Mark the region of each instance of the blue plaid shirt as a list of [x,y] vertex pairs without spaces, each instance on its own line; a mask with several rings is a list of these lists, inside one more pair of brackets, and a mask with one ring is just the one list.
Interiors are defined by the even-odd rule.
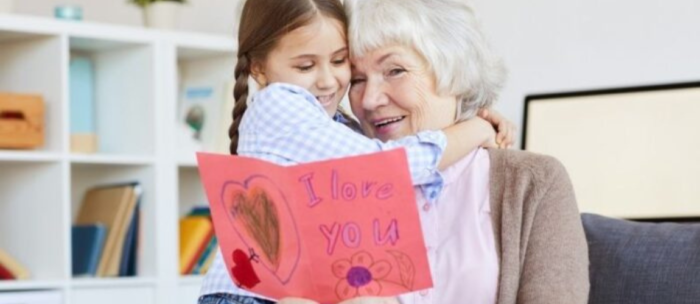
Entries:
[[[317,101],[315,97],[303,88],[287,84],[276,83],[270,85],[253,96],[239,128],[238,155],[257,158],[283,165],[290,165],[377,152],[397,148],[405,148],[408,157],[409,169],[414,185],[431,201],[437,198],[443,185],[443,179],[437,168],[447,143],[446,135],[441,131],[426,131],[397,140],[385,142],[375,139],[370,139],[352,130],[343,124],[345,118],[338,113],[333,118],[329,117],[324,109]],[[227,293],[263,297],[238,288],[232,282],[228,273],[220,251],[206,276],[201,289],[201,295]]]

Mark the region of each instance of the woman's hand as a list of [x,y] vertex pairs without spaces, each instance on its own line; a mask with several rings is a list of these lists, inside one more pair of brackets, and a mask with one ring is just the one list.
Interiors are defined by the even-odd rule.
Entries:
[[[399,300],[395,298],[385,297],[359,297],[348,300],[343,301],[337,304],[399,304]],[[318,304],[320,303],[311,300],[299,298],[284,298],[277,302],[279,304]]]
[[515,125],[495,110],[481,109],[477,115],[489,122],[493,126],[497,133],[495,140],[497,147],[502,148],[510,148],[514,143],[514,139],[517,129]]
[[393,297],[357,297],[359,298],[355,298],[338,303],[341,304],[399,304],[399,300]]
[[301,298],[284,298],[277,302],[279,304],[319,304],[319,303],[312,300],[305,299]]

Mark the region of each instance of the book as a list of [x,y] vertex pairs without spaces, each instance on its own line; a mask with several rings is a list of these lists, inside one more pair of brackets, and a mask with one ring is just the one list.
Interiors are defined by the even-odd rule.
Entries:
[[[204,274],[209,269],[206,266],[207,262],[211,260],[212,255],[215,256],[218,245],[216,234],[211,239],[209,243],[204,251],[199,257],[191,273],[195,275],[198,274]],[[211,220],[211,211],[209,206],[195,206],[190,211],[187,216],[190,217],[202,217]]]
[[72,227],[72,272],[73,276],[78,277],[82,276],[93,277],[97,275],[97,267],[101,256],[106,234],[106,227],[100,223],[85,225],[77,225]]
[[210,241],[196,263],[195,266],[191,272],[191,274],[202,274],[206,273],[206,270],[203,271],[204,266],[209,259],[211,255],[216,253],[216,249],[218,248],[218,244],[216,236],[212,236]]
[[70,128],[71,134],[80,133],[94,133],[96,129],[94,115],[95,117],[94,95],[93,88],[94,90],[93,64],[90,58],[77,56],[70,59],[69,75],[70,89]]
[[0,265],[0,280],[14,280],[15,278],[13,274],[1,264]]
[[121,230],[121,234],[117,240],[111,257],[108,262],[105,276],[120,276],[120,268],[123,258],[125,242],[127,238],[128,230],[133,222],[134,218],[138,216],[136,209],[136,206],[139,201],[142,194],[142,187],[138,184],[133,184],[133,194],[127,212],[127,216],[122,223]]
[[202,267],[199,272],[199,274],[206,274],[211,267],[211,266],[216,258],[217,254],[220,250],[220,247],[217,239],[217,244],[205,262],[205,263]]
[[211,219],[211,211],[209,206],[196,206],[192,208],[193,209],[189,212],[188,216],[202,216]]
[[77,225],[100,223],[105,225],[107,232],[103,253],[98,264],[97,276],[103,277],[107,276],[111,277],[118,276],[124,239],[128,225],[132,217],[138,194],[140,193],[140,188],[137,183],[130,183],[126,184],[102,186],[95,187],[88,190],[85,195],[75,223]]
[[133,216],[126,235],[124,242],[121,261],[119,268],[119,276],[136,276],[137,260],[137,250],[140,227],[140,220],[141,215],[140,210],[141,200],[141,196],[139,196],[136,205]]
[[94,68],[92,60],[87,57],[75,56],[70,59],[69,75],[70,103],[70,112],[71,152],[84,153],[94,153],[97,149],[97,141],[95,117],[94,74]]
[[29,279],[30,273],[26,268],[8,253],[0,248],[0,264],[6,271],[10,273],[13,279],[22,280]]
[[205,250],[214,234],[213,226],[211,220],[204,217],[194,216],[192,217],[186,217],[180,220],[179,226],[180,228],[180,246],[179,244],[180,261],[179,265],[180,274],[185,275],[190,273],[198,260],[198,258]]

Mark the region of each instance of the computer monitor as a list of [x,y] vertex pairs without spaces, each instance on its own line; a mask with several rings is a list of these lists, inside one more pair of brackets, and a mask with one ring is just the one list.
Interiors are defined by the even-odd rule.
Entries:
[[553,156],[562,162],[570,175],[581,211],[632,219],[673,218],[691,218],[700,217],[700,83],[678,84],[526,96],[522,145],[525,150]]

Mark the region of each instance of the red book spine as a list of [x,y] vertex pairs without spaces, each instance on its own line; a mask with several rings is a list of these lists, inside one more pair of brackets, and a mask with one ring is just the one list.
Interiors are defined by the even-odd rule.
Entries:
[[0,280],[14,280],[15,278],[13,274],[1,264],[0,265]]

